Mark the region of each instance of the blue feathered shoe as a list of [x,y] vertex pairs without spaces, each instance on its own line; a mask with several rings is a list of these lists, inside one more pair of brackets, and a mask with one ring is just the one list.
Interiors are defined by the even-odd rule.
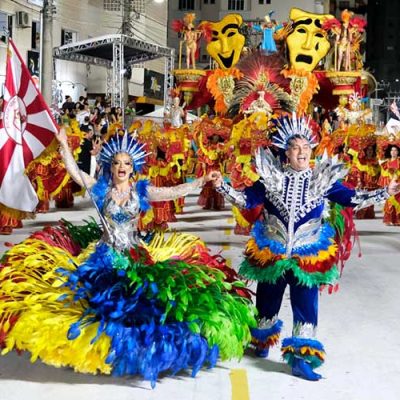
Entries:
[[283,339],[282,348],[283,357],[292,368],[292,375],[311,381],[316,381],[320,379],[321,375],[314,372],[313,370],[323,364],[325,357],[325,352],[322,343],[315,339],[310,338],[292,337]]
[[310,364],[306,362],[303,358],[294,358],[293,364],[292,367],[292,373],[293,375],[307,380],[314,381],[321,379],[321,375],[313,371],[313,370]]

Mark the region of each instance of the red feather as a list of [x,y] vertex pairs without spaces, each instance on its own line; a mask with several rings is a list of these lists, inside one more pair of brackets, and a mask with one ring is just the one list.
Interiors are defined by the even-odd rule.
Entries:
[[198,84],[198,91],[194,93],[193,99],[189,104],[187,107],[187,110],[190,110],[198,108],[207,104],[211,106],[215,103],[211,94],[207,88],[207,82],[208,76],[212,74],[213,70],[209,70],[204,77],[201,78]]
[[259,51],[255,51],[243,59],[237,64],[237,68],[241,71],[246,78],[256,81],[264,74],[268,79],[271,84],[275,83],[283,89],[288,89],[289,87],[290,81],[281,75],[281,70],[283,69],[284,61],[280,55],[267,55]]
[[325,21],[322,25],[322,27],[323,29],[328,31],[332,29],[333,28],[341,28],[341,23],[335,18],[331,19],[329,19]]
[[178,32],[183,32],[185,28],[184,22],[182,20],[174,19],[171,24],[171,27],[175,32],[180,33]]
[[366,25],[367,25],[367,21],[363,18],[359,17],[354,17],[349,21],[350,26],[355,27],[360,31],[358,32],[363,32]]
[[81,250],[80,246],[75,242],[64,225],[59,225],[54,227],[48,226],[44,227],[42,230],[34,232],[30,237],[36,239],[41,240],[52,246],[61,248],[67,251],[74,256],[78,255]]
[[[199,249],[200,256],[198,261],[199,265],[204,264],[212,268],[219,270],[225,274],[225,282],[232,283],[239,281],[239,276],[237,272],[226,264],[226,260],[220,255],[210,255],[207,250],[208,249],[203,250]],[[243,297],[250,299],[254,294],[249,288],[245,287],[237,287],[233,285],[231,291],[237,294],[238,296]]]
[[201,30],[202,34],[202,35],[208,44],[211,40],[212,38],[212,27],[211,23],[207,22],[204,22],[199,25],[199,29]]
[[[344,218],[345,225],[342,237],[337,236],[336,242],[339,243],[336,263],[337,263],[341,274],[344,267],[345,262],[349,259],[355,241],[357,242],[360,249],[359,237],[356,228],[353,217],[353,209],[349,208],[344,208],[341,212]],[[358,255],[358,257],[362,256],[360,250]]]

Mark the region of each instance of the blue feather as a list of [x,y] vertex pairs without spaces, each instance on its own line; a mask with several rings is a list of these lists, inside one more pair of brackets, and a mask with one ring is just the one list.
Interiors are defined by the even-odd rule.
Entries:
[[136,185],[136,189],[138,194],[139,200],[139,206],[141,211],[145,212],[149,210],[151,206],[148,200],[148,191],[149,181],[146,179],[142,179],[137,181]]
[[282,342],[282,348],[287,347],[293,347],[295,351],[299,350],[303,347],[309,347],[320,351],[324,351],[324,347],[323,347],[322,343],[317,340],[313,339],[296,337],[288,337],[290,338],[285,338]]
[[[319,238],[316,242],[306,245],[293,248],[292,253],[297,255],[304,256],[317,255],[320,250],[327,250],[330,245],[334,242],[335,231],[330,224],[324,223],[321,228]],[[254,237],[258,247],[261,250],[268,247],[274,254],[285,254],[287,248],[281,243],[265,237],[265,228],[262,222],[258,221],[254,225],[252,235]]]
[[261,342],[267,342],[270,337],[275,335],[281,332],[282,327],[283,323],[281,320],[277,320],[275,324],[269,328],[264,329],[260,328],[255,328],[251,329],[251,333],[254,338]]
[[80,323],[80,321],[73,323],[70,327],[67,334],[68,339],[71,340],[75,339],[79,336],[81,332],[79,327]]
[[95,185],[91,188],[91,192],[94,200],[100,211],[103,209],[104,201],[109,188],[109,180],[107,180],[105,176],[102,175],[97,181]]
[[66,286],[74,290],[73,300],[88,305],[78,321],[71,324],[67,337],[72,340],[78,337],[84,327],[94,323],[98,323],[97,335],[90,341],[93,345],[103,333],[110,338],[110,349],[104,361],[111,366],[112,374],[117,376],[141,374],[154,387],[160,374],[169,371],[174,374],[184,369],[191,368],[193,377],[206,364],[211,367],[215,365],[219,351],[218,346],[209,344],[205,338],[191,331],[187,322],[171,322],[165,315],[166,304],[161,304],[155,295],[158,291],[159,282],[150,282],[137,275],[135,280],[113,267],[120,256],[111,248],[102,242],[82,265],[75,270],[59,270],[67,279]]

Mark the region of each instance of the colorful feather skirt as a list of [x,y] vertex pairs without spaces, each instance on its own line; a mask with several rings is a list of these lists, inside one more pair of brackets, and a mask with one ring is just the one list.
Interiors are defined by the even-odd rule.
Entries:
[[158,233],[149,244],[135,247],[123,253],[118,252],[104,243],[93,244],[102,234],[94,221],[80,228],[64,222],[60,227],[43,229],[9,250],[1,259],[0,280],[0,343],[3,355],[13,350],[30,351],[32,363],[39,358],[45,363],[59,367],[68,366],[81,373],[124,375],[140,375],[154,386],[160,373],[167,372],[172,374],[189,369],[194,377],[202,366],[213,367],[218,359],[240,358],[251,339],[250,329],[256,326],[255,309],[251,304],[249,292],[233,270],[226,266],[222,257],[210,255],[203,243],[194,236],[183,234],[171,234],[168,238]]
[[335,284],[339,277],[339,272],[336,264],[337,260],[338,247],[335,241],[335,230],[330,224],[324,224],[321,229],[319,240],[312,244],[299,247],[294,249],[291,257],[289,258],[285,255],[286,249],[284,245],[265,236],[262,223],[257,222],[254,227],[252,233],[253,237],[248,242],[245,253],[246,258],[240,266],[239,273],[245,277],[256,281],[274,283],[288,271],[292,271],[300,284],[308,287],[324,285],[331,285]]

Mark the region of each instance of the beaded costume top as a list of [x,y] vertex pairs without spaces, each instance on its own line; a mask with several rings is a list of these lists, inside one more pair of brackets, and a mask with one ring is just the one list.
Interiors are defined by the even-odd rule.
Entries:
[[333,237],[333,229],[323,222],[324,211],[330,200],[342,205],[360,208],[385,200],[389,197],[385,189],[370,192],[348,189],[338,182],[346,176],[347,170],[343,164],[336,157],[330,158],[324,157],[317,162],[314,169],[309,168],[301,171],[296,171],[289,166],[282,167],[278,159],[273,156],[269,149],[265,151],[261,149],[256,155],[256,165],[260,180],[252,187],[242,192],[235,191],[228,184],[223,184],[219,190],[232,202],[243,208],[251,208],[259,204],[264,204],[264,221],[256,229],[259,247],[264,247],[266,238],[273,249],[274,253],[283,254],[289,257],[295,254],[303,254],[309,246],[309,254],[326,237]]
[[108,235],[103,236],[103,241],[108,242],[115,248],[119,250],[126,249],[138,244],[138,232],[137,228],[140,208],[138,195],[132,186],[129,197],[125,205],[118,205],[111,196],[111,189],[106,195],[103,208],[103,215],[108,226]]

